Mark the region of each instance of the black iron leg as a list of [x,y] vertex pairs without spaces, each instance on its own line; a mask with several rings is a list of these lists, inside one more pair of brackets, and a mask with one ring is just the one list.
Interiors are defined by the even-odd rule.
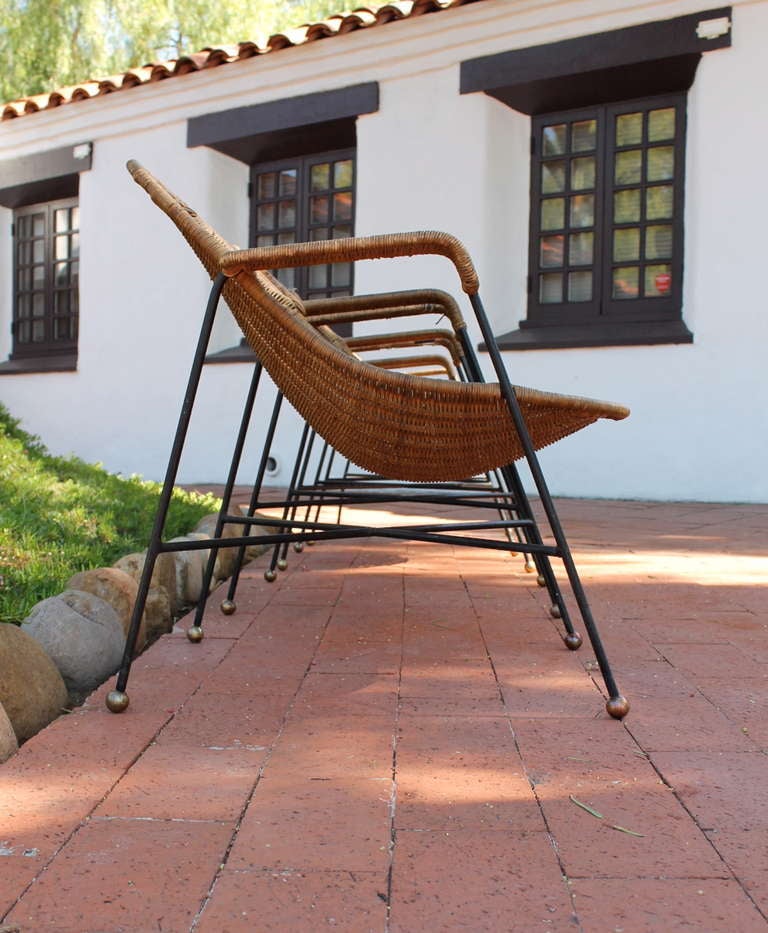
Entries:
[[162,535],[188,429],[219,300],[227,277],[220,273],[213,282],[194,357],[171,451],[136,600],[126,641],[124,653],[115,688],[107,695],[106,704],[109,710],[116,713],[124,711],[130,705],[126,689],[131,665],[156,559],[162,548]]
[[562,560],[575,598],[596,657],[609,697],[606,708],[611,717],[622,719],[629,710],[629,702],[619,692],[593,616],[577,572],[570,550],[545,480],[513,388],[510,382],[483,306],[478,294],[473,294],[470,299],[495,370],[499,384],[522,444],[524,453]]
[[[240,425],[222,498],[222,503],[215,527],[214,540],[221,539],[225,522],[224,518],[229,512],[232,494],[240,464],[262,371],[261,362],[255,364],[241,419]],[[215,544],[210,551],[203,578],[202,593],[197,605],[193,623],[186,636],[194,643],[201,642],[203,635],[202,621],[209,594],[219,547]]]
[[[260,496],[267,464],[269,458],[283,400],[283,394],[278,390],[263,447],[262,453],[247,512],[247,517],[252,519],[257,508]],[[236,610],[235,598],[240,575],[245,559],[247,547],[243,545],[238,548],[232,575],[230,579],[226,598],[221,604],[221,611],[226,615],[232,615]]]

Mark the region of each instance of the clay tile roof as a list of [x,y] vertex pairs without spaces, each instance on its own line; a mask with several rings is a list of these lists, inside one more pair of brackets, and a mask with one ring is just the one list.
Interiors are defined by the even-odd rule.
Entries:
[[375,10],[362,6],[349,13],[332,16],[322,21],[284,30],[271,36],[263,46],[250,40],[231,46],[206,48],[174,60],[149,63],[141,67],[131,68],[120,74],[83,82],[76,86],[57,89],[51,92],[20,99],[5,104],[0,119],[9,120],[43,110],[126,90],[138,86],[232,63],[352,32],[408,18],[441,11],[479,1],[475,0],[394,0]]

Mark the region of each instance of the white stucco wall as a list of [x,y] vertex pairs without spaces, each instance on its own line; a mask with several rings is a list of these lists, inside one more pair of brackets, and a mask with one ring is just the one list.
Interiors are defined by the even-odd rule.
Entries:
[[[529,120],[482,94],[459,96],[459,63],[467,58],[695,12],[707,6],[685,0],[651,3],[574,0],[565,2],[487,0],[477,4],[341,37],[0,124],[0,160],[91,139],[94,144],[93,169],[81,176],[81,330],[77,373],[0,375],[0,399],[56,452],[73,452],[122,472],[161,478],[209,284],[189,249],[123,169],[126,158],[138,158],[231,240],[242,245],[247,241],[247,166],[208,149],[186,149],[186,122],[190,116],[373,80],[380,82],[380,110],[357,120],[358,156],[356,227],[359,234],[423,228],[447,229],[462,238],[476,259],[489,316],[500,334],[524,317],[528,240]],[[513,381],[548,389],[613,399],[633,408],[630,420],[598,424],[541,454],[553,491],[566,495],[768,502],[766,471],[768,388],[762,357],[768,331],[763,303],[762,237],[767,206],[760,155],[768,142],[768,104],[765,99],[763,36],[768,35],[768,1],[734,3],[733,48],[704,55],[689,97],[686,182],[684,319],[695,335],[693,345],[533,351],[504,354]],[[207,366],[180,479],[187,481],[222,481],[250,369],[249,365]],[[440,257],[357,264],[357,292],[435,286],[460,294],[450,263]],[[0,211],[0,359],[10,352],[10,211]],[[296,416],[282,420],[276,453],[283,468],[273,480],[286,483],[299,424]],[[213,350],[237,342],[236,328],[225,311],[214,332]],[[247,455],[242,480],[254,473],[256,453]],[[267,419],[271,395],[256,414]]]

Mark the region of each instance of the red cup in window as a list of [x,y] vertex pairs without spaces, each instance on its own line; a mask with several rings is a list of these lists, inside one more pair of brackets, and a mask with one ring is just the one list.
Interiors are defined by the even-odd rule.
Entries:
[[670,273],[660,273],[655,276],[655,287],[659,294],[666,295],[670,292],[672,278]]

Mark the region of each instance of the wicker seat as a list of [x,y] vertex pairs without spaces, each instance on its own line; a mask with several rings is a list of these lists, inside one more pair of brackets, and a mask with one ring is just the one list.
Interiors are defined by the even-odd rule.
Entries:
[[[469,256],[459,241],[447,233],[425,232],[344,239],[240,250],[227,243],[193,211],[136,162],[127,163],[131,175],[178,227],[214,281],[168,471],[156,527],[149,549],[122,669],[107,704],[114,712],[126,708],[125,690],[135,638],[156,554],[184,547],[161,541],[162,527],[210,332],[219,296],[223,295],[261,366],[313,431],[342,456],[364,470],[393,482],[455,485],[475,476],[500,470],[515,498],[515,516],[505,527],[525,528],[524,541],[504,546],[496,536],[503,522],[472,524],[473,532],[486,527],[493,535],[482,543],[450,532],[461,532],[461,524],[448,526],[444,535],[427,527],[410,529],[412,539],[507,548],[536,556],[553,600],[553,614],[565,618],[567,646],[577,648],[582,640],[573,630],[549,561],[551,556],[562,560],[606,683],[609,713],[618,719],[627,713],[628,703],[619,693],[534,452],[603,418],[618,420],[629,415],[623,406],[510,385],[479,299],[477,274]],[[434,378],[363,361],[355,351],[368,344],[341,345],[323,326],[349,311],[376,313],[382,307],[408,307],[407,302],[387,296],[361,304],[354,298],[305,304],[276,280],[270,270],[315,264],[391,258],[425,253],[443,255],[451,261],[476,314],[497,373],[498,383]],[[321,523],[300,522],[291,515],[271,538],[275,543],[361,535],[360,526],[329,528]],[[523,456],[529,462],[556,544],[545,546],[513,464]],[[213,547],[244,546],[247,538],[221,538],[217,532]],[[462,320],[452,321],[465,351],[469,348]],[[403,532],[377,528],[367,533],[403,538]],[[219,531],[223,522],[243,522],[242,517],[221,515]],[[192,641],[203,637],[199,624],[189,631]],[[255,526],[260,520],[251,516],[246,522]],[[424,304],[426,292],[412,304]],[[469,374],[478,376],[477,364]]]

